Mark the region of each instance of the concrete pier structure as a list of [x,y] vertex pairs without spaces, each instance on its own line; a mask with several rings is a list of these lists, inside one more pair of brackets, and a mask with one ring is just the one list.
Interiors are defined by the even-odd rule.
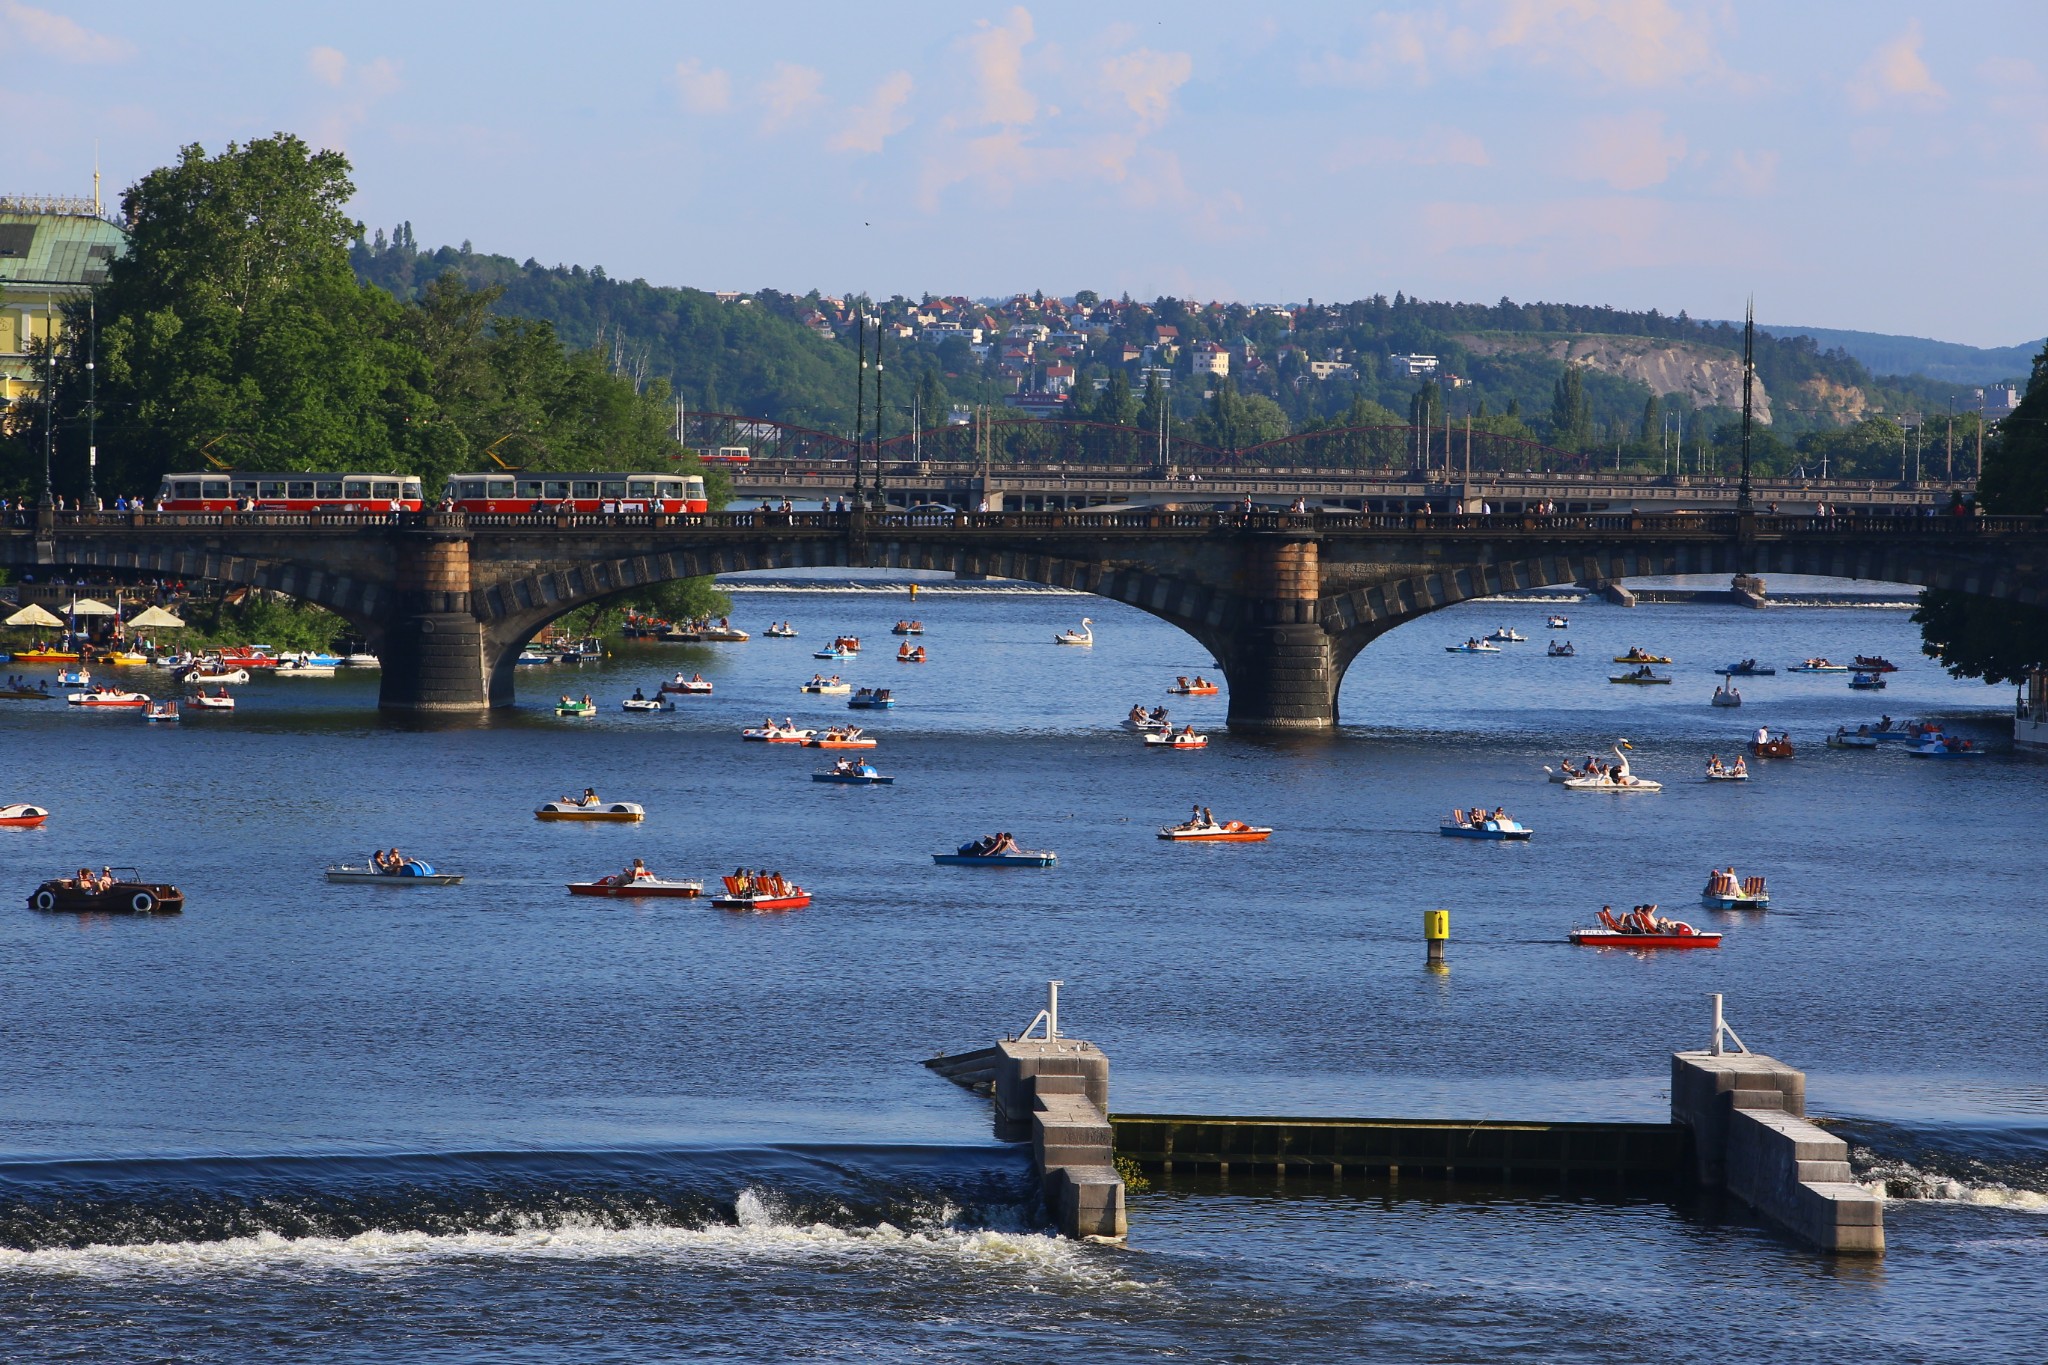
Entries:
[[1883,1201],[1852,1180],[1846,1143],[1805,1119],[1805,1074],[1761,1053],[1702,1051],[1672,1054],[1671,1107],[1673,1122],[1692,1129],[1696,1179],[1701,1186],[1723,1188],[1763,1216],[1816,1247],[1833,1252],[1880,1254],[1884,1251]]
[[1128,1233],[1124,1186],[1114,1167],[1114,1134],[1107,1114],[1108,1058],[1090,1042],[1057,1037],[1009,1040],[996,1045],[992,1072],[995,1134],[1005,1141],[1030,1141],[1047,1211],[1065,1236],[1120,1239]]

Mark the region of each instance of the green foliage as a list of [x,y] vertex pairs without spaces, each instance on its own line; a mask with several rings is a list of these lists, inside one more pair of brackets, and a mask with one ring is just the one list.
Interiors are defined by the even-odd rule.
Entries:
[[159,648],[172,641],[198,649],[231,645],[270,644],[280,652],[331,651],[352,630],[347,621],[321,608],[289,600],[280,600],[262,592],[250,592],[238,603],[230,605],[223,597],[193,600],[180,611],[187,624],[186,630],[158,632]]
[[[1989,682],[2018,682],[2028,670],[2048,662],[2048,611],[2015,603],[1931,590],[1925,593],[1914,618],[1922,627],[1923,652],[1940,660],[1950,673],[1960,677],[1980,677]],[[2001,423],[1997,437],[1986,446],[1984,474],[1978,488],[1979,505],[1990,514],[2038,515],[2048,510],[2048,346],[2035,361],[2026,393],[2016,410]]]
[[1123,1181],[1127,1195],[1138,1195],[1151,1192],[1152,1184],[1135,1158],[1125,1154],[1114,1154],[1113,1163],[1116,1174]]
[[1550,420],[1551,438],[1555,444],[1572,449],[1582,449],[1590,438],[1592,423],[1591,409],[1585,390],[1583,366],[1568,363],[1554,385]]

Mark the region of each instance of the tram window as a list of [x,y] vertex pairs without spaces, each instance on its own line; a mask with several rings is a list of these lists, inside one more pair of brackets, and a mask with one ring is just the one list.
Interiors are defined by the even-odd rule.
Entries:
[[396,480],[378,480],[372,483],[372,497],[381,500],[394,500],[398,498],[401,490],[401,484]]
[[422,486],[420,480],[408,478],[402,481],[403,491],[402,496],[408,500],[418,501],[422,499]]
[[545,482],[546,496],[551,499],[567,499],[570,495],[570,482],[565,480],[559,481],[551,480]]
[[338,480],[317,480],[314,485],[315,491],[314,496],[323,499],[338,499],[342,497],[342,482]]
[[599,485],[597,481],[575,481],[573,497],[580,499],[594,499],[599,497]]
[[314,484],[310,481],[294,481],[287,484],[287,496],[292,499],[299,500],[311,499],[314,495]]
[[602,493],[604,497],[613,498],[625,496],[627,489],[627,480],[607,480],[602,482]]
[[171,495],[179,499],[198,499],[201,495],[201,484],[197,481],[180,480],[171,485]]
[[257,485],[255,480],[233,480],[230,485],[231,494],[237,498],[244,497],[253,497],[257,495]]
[[520,480],[517,485],[518,496],[523,499],[539,499],[546,496],[545,486],[541,480]]
[[281,480],[266,480],[259,483],[257,496],[268,499],[283,499],[286,495],[286,482]]
[[220,500],[230,497],[230,488],[227,479],[211,479],[201,481],[201,496],[212,499]]

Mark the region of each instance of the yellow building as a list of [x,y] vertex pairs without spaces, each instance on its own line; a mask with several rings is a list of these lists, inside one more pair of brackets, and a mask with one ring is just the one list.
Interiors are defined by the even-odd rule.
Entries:
[[30,350],[54,334],[62,345],[64,303],[105,281],[111,260],[125,249],[125,236],[120,226],[106,217],[97,197],[0,196],[0,422],[13,402],[39,392],[42,375],[41,361]]

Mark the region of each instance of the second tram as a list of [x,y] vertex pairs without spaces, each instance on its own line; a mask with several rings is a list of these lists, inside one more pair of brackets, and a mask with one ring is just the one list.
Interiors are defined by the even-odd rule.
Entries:
[[522,472],[461,474],[450,477],[448,488],[457,509],[472,513],[520,513],[563,511],[582,513],[705,513],[709,506],[702,476],[642,473]]

